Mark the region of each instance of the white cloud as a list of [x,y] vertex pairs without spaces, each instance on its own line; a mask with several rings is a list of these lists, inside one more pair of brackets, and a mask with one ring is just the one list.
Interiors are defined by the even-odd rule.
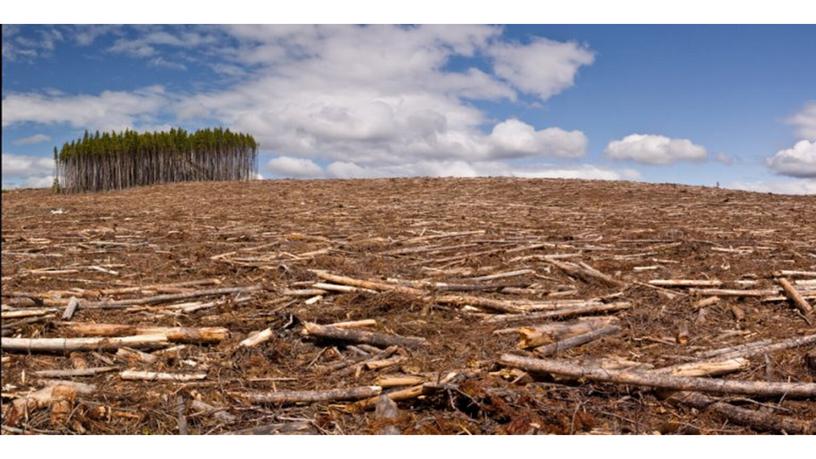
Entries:
[[142,123],[152,122],[152,118],[168,101],[169,97],[161,86],[152,86],[131,92],[117,91],[104,91],[98,95],[80,94],[76,95],[12,92],[2,98],[2,127],[27,122],[43,124],[51,124],[66,123],[77,128],[100,129],[124,129]]
[[2,171],[3,177],[26,177],[36,175],[52,174],[54,170],[54,160],[50,157],[42,157],[26,155],[19,155],[8,153],[2,153]]
[[310,160],[301,158],[295,158],[282,156],[271,159],[266,165],[266,169],[276,177],[285,178],[312,178],[321,177],[323,174],[322,168],[317,164]]
[[799,112],[788,119],[788,122],[796,127],[799,138],[804,139],[816,140],[816,101],[810,101]]
[[3,24],[2,27],[2,58],[7,59],[11,61],[20,59],[29,60],[41,57],[50,56],[56,46],[56,44],[64,39],[62,32],[55,27],[45,26],[39,26],[27,33],[23,33],[20,26]]
[[43,134],[36,134],[18,139],[12,141],[12,144],[17,145],[24,145],[35,144],[45,142],[51,140],[50,136]]
[[674,139],[659,135],[650,135],[632,134],[621,139],[610,142],[605,149],[605,154],[610,158],[618,160],[631,160],[641,163],[660,165],[668,164],[678,161],[698,161],[706,159],[707,153],[704,147],[694,144],[689,139]]
[[585,153],[588,141],[585,135],[579,131],[565,131],[559,128],[548,128],[537,131],[531,126],[516,119],[510,119],[496,125],[488,138],[494,147],[495,153],[491,156],[498,157],[506,156],[515,157],[522,155],[574,158],[581,156]]
[[15,188],[19,187],[28,188],[41,188],[51,186],[53,182],[54,162],[52,158],[24,155],[19,155],[8,153],[2,153],[2,184],[3,188]]
[[439,177],[473,177],[500,176],[530,178],[567,178],[609,180],[633,179],[638,177],[637,173],[631,170],[619,171],[601,168],[593,165],[583,164],[573,166],[523,165],[511,165],[503,162],[493,161],[478,161],[474,162],[437,160],[384,166],[363,166],[350,162],[339,161],[331,163],[326,169],[326,175],[330,177],[343,178],[409,177],[416,176]]
[[[222,52],[236,63],[253,66],[252,76],[228,89],[193,95],[180,102],[177,113],[183,119],[216,119],[235,128],[255,134],[263,149],[292,157],[304,157],[377,168],[426,161],[484,161],[525,157],[574,158],[585,154],[587,141],[582,132],[549,127],[538,130],[514,118],[483,130],[488,122],[484,112],[470,104],[469,100],[514,100],[517,94],[512,85],[475,67],[453,72],[445,66],[452,58],[493,52],[501,45],[500,28],[485,26],[362,26],[231,26],[226,29],[241,45]],[[548,91],[551,95],[571,85],[573,73],[563,75],[577,60],[585,62],[588,51],[571,43],[561,47],[550,41],[533,43],[531,55],[552,65],[536,70],[542,79],[553,73]],[[513,44],[512,52],[523,52],[528,46]]]
[[764,181],[742,182],[733,182],[725,186],[728,188],[749,191],[783,194],[808,195],[816,195],[816,180],[810,179],[788,179],[781,181]]
[[592,64],[594,60],[593,52],[585,47],[573,42],[559,42],[542,38],[538,38],[526,45],[507,43],[495,43],[489,48],[488,53],[493,59],[496,74],[525,92],[537,95],[540,99],[545,100],[572,86],[578,70],[581,66]]
[[795,177],[816,178],[816,141],[801,140],[795,144],[792,148],[781,150],[767,160],[768,167],[780,174]]

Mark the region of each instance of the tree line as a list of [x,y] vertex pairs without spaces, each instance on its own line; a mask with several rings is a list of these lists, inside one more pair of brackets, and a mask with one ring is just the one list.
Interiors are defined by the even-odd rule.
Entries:
[[190,133],[183,129],[174,128],[168,131],[139,133],[131,130],[90,134],[86,130],[82,138],[64,144],[61,149],[54,148],[54,158],[56,166],[55,187],[60,192],[104,191],[144,185],[189,181],[250,180],[257,175],[257,143],[251,135],[220,128],[199,130]]

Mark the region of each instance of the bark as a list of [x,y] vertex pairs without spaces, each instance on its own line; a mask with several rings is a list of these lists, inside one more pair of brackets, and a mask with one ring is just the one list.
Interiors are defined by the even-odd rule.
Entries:
[[694,392],[681,392],[670,395],[669,402],[684,404],[702,410],[708,410],[716,413],[737,424],[748,426],[758,431],[769,431],[782,433],[811,435],[816,433],[816,422],[791,419],[735,406],[729,403]]
[[808,319],[813,313],[813,307],[808,303],[791,283],[786,278],[779,278],[778,281],[788,298],[791,299],[804,315]]
[[809,335],[799,336],[776,342],[768,340],[764,340],[752,343],[710,351],[703,352],[696,355],[699,357],[717,357],[717,359],[725,359],[741,357],[747,357],[774,352],[791,348],[816,344],[816,333]]
[[614,334],[622,329],[616,325],[608,325],[603,327],[556,342],[542,346],[536,347],[534,350],[535,353],[542,356],[548,356],[556,354],[565,350],[580,346],[593,341],[602,337]]
[[555,323],[532,327],[523,327],[515,329],[521,335],[521,340],[518,345],[519,349],[527,349],[553,343],[557,341],[593,331],[608,325],[617,320],[615,317],[602,317],[595,320],[580,320],[567,323]]
[[425,378],[420,376],[382,376],[376,379],[375,383],[383,388],[400,387],[420,384],[425,382]]
[[168,294],[132,299],[102,301],[95,303],[87,303],[82,305],[83,308],[94,309],[117,308],[123,308],[129,306],[151,304],[196,298],[207,296],[223,295],[233,293],[248,293],[262,290],[261,285],[254,285],[245,287],[233,287],[210,289],[200,290],[193,292],[173,294]]
[[247,399],[252,403],[275,404],[309,403],[314,402],[357,400],[376,396],[381,393],[382,388],[378,386],[363,386],[359,387],[312,391],[281,391],[266,393],[259,393],[247,394]]
[[757,289],[752,290],[732,289],[704,288],[706,289],[691,289],[690,293],[706,296],[733,297],[756,297],[769,296],[777,294],[778,290],[774,289],[759,290]]
[[60,323],[61,327],[75,334],[86,336],[108,337],[128,335],[165,335],[170,342],[197,343],[202,344],[217,343],[229,337],[229,330],[222,327],[156,327],[119,324],[81,323]]
[[220,421],[226,423],[231,423],[236,421],[237,417],[227,412],[225,408],[218,408],[196,399],[193,399],[190,404],[190,408],[197,411],[196,415],[211,415]]
[[68,304],[65,309],[61,318],[66,321],[71,320],[79,304],[79,302],[76,297],[71,297]]
[[560,318],[567,318],[602,313],[613,312],[631,308],[632,304],[628,302],[617,302],[608,304],[600,303],[595,305],[575,307],[570,307],[558,310],[535,313],[525,314],[499,315],[486,318],[485,322],[499,323],[523,321],[548,320]]
[[186,382],[203,380],[207,377],[207,373],[190,373],[186,374],[182,373],[175,373],[157,372],[130,370],[127,370],[120,372],[119,376],[124,380],[162,381]]
[[239,343],[239,347],[253,347],[257,345],[261,344],[271,339],[274,333],[271,327],[251,334],[245,339]]
[[81,338],[1,338],[0,346],[4,351],[49,352],[92,351],[102,350],[107,351],[115,350],[122,347],[147,348],[160,347],[169,343],[166,335],[137,335],[137,336]]
[[393,335],[376,332],[340,328],[315,324],[307,321],[304,325],[304,332],[309,335],[324,338],[358,343],[362,343],[383,346],[390,346],[394,345],[408,347],[416,347],[426,345],[427,341],[423,338],[419,337],[406,337],[398,335]]
[[63,370],[45,370],[35,371],[33,375],[40,377],[46,377],[50,378],[92,376],[102,373],[113,371],[118,368],[110,365],[105,367],[100,367],[82,368]]
[[530,371],[544,372],[602,382],[608,382],[677,390],[760,396],[816,397],[816,383],[801,383],[773,382],[722,380],[710,378],[675,376],[669,375],[652,370],[613,370],[577,365],[568,361],[549,359],[536,359],[507,354],[501,356],[500,362],[505,365]]
[[677,376],[692,376],[696,377],[703,376],[717,376],[728,373],[745,369],[750,366],[750,361],[744,358],[737,358],[723,359],[684,363],[661,368],[654,371],[661,373],[668,373]]

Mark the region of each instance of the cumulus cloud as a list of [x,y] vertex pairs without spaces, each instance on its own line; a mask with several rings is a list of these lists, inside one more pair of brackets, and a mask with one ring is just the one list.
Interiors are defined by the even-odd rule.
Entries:
[[548,128],[536,131],[532,126],[515,119],[510,119],[496,125],[488,138],[494,148],[493,156],[498,157],[508,156],[513,157],[522,155],[563,157],[568,158],[575,158],[584,155],[588,141],[585,135],[579,131],[566,131],[559,128]]
[[2,153],[2,180],[3,188],[15,187],[34,188],[49,187],[53,182],[54,162],[52,158],[41,157],[28,155],[19,155],[8,153]]
[[816,141],[801,140],[795,144],[792,148],[781,150],[771,157],[767,159],[767,164],[769,168],[780,174],[793,177],[816,178]]
[[45,142],[50,140],[51,138],[50,136],[43,134],[35,134],[33,135],[17,139],[11,142],[15,145],[24,145],[35,144]]
[[524,92],[537,95],[540,99],[547,99],[573,85],[576,74],[581,66],[592,64],[594,60],[594,53],[585,47],[573,42],[558,42],[543,38],[538,38],[525,45],[513,43],[497,43],[492,45],[488,51],[493,61],[496,74]]
[[810,101],[800,111],[788,119],[789,123],[796,127],[799,138],[804,139],[816,140],[816,101]]
[[810,179],[788,179],[780,181],[763,181],[741,182],[732,182],[725,187],[729,188],[750,191],[780,194],[803,195],[816,195],[816,180]]
[[609,158],[619,160],[630,160],[641,163],[656,165],[670,164],[679,161],[699,161],[707,158],[707,152],[704,147],[697,145],[686,139],[675,139],[659,135],[652,135],[632,134],[621,139],[610,142],[605,149],[605,153]]
[[59,93],[28,93],[12,92],[2,98],[2,127],[19,123],[57,124],[66,123],[77,128],[100,129],[121,129],[152,121],[153,116],[163,107],[169,97],[161,86],[152,86],[131,92],[123,91],[104,91],[97,95],[84,94],[70,95]]
[[276,177],[285,178],[315,178],[323,176],[323,170],[319,165],[309,159],[297,158],[283,156],[271,159],[266,165],[266,169]]

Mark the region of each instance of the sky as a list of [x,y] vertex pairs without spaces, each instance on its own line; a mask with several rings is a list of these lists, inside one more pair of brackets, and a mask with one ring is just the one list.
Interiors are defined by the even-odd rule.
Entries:
[[407,176],[490,176],[553,177],[681,183],[781,193],[816,194],[816,26],[481,25],[459,26],[98,26],[2,26],[2,187],[49,187],[53,180],[53,148],[82,135],[84,130],[154,130],[221,126],[252,134],[260,144],[259,173],[264,178],[353,178]]

